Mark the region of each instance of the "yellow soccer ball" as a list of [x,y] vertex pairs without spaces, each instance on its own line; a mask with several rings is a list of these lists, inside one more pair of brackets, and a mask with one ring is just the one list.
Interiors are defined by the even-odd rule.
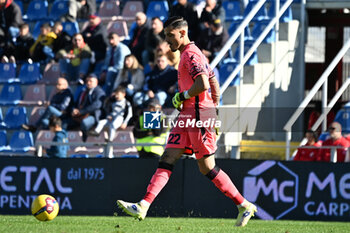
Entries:
[[49,195],[43,194],[44,195],[40,195],[32,202],[31,209],[32,215],[36,218],[41,221],[50,221],[54,219],[58,214],[59,210],[59,206],[58,203],[55,198]]

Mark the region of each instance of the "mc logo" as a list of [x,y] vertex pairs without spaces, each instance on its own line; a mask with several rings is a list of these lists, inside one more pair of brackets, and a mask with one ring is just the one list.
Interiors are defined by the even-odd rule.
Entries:
[[284,165],[282,163],[274,161],[266,161],[251,169],[248,174],[244,179],[243,189],[244,197],[258,205],[258,209],[257,216],[263,219],[268,220],[279,219],[297,207],[298,199],[298,176]]

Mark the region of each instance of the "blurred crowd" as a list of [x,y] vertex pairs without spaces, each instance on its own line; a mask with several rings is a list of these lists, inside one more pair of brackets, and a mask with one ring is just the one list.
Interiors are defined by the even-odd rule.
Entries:
[[[5,17],[0,17],[0,55],[2,63],[15,63],[19,66],[24,63],[39,62],[43,70],[47,63],[59,63],[60,76],[66,78],[70,83],[83,85],[88,74],[93,73],[97,76],[98,84],[108,96],[119,86],[125,86],[129,101],[138,106],[146,106],[149,98],[158,98],[162,106],[171,106],[169,101],[176,90],[177,67],[180,59],[180,52],[171,52],[168,44],[164,41],[163,22],[159,17],[148,18],[144,12],[136,12],[135,21],[131,23],[130,38],[125,38],[114,32],[107,33],[106,23],[96,13],[96,1],[69,1],[69,10],[67,14],[61,16],[60,20],[53,23],[47,22],[40,25],[40,33],[35,40],[31,34],[29,24],[22,20],[22,14],[18,5],[13,0],[1,0],[0,13]],[[197,6],[185,0],[181,0],[170,4],[169,16],[178,15],[183,16],[189,23],[189,31],[192,38],[210,61],[224,44],[228,38],[228,33],[224,26],[225,12],[217,0],[207,0],[202,10],[198,12]],[[62,22],[73,21],[87,19],[80,32],[71,36],[63,29]],[[126,3],[117,1],[121,5]]]
[[[59,63],[59,78],[56,87],[57,91],[50,101],[44,115],[33,125],[23,125],[24,129],[35,132],[39,129],[48,129],[51,117],[60,117],[62,129],[67,130],[80,128],[83,133],[83,141],[87,140],[88,135],[98,135],[104,128],[108,128],[108,140],[113,141],[116,129],[124,129],[129,125],[138,125],[138,116],[142,113],[142,109],[148,109],[150,104],[156,101],[160,108],[167,108],[172,107],[171,100],[177,89],[177,70],[180,58],[180,51],[172,52],[165,38],[163,27],[164,20],[156,16],[149,19],[144,12],[137,12],[133,21],[129,23],[129,38],[112,31],[108,32],[106,24],[111,20],[98,15],[96,2],[87,0],[79,1],[69,0],[69,11],[61,16],[59,20],[43,22],[40,26],[40,33],[35,39],[31,32],[33,22],[23,20],[23,13],[15,1],[9,0],[0,0],[0,55],[2,63],[15,63],[18,69],[23,63],[39,63],[43,73],[46,64]],[[228,39],[228,34],[224,24],[225,14],[220,1],[212,0],[202,1],[200,5],[184,0],[180,0],[175,2],[169,1],[169,17],[179,15],[188,21],[190,39],[195,42],[207,57],[210,62]],[[72,35],[65,31],[63,26],[65,22],[78,22],[81,26],[79,32]],[[113,1],[122,8],[126,1]],[[73,85],[77,87],[74,93],[68,85]],[[145,10],[149,1],[143,1]]]

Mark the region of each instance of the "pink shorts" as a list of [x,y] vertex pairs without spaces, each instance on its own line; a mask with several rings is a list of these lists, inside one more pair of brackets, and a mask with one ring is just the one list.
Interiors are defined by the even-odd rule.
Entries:
[[[190,124],[186,126],[186,122],[182,125],[178,123],[178,124],[173,127],[169,135],[167,143],[166,148],[182,148],[186,149],[184,153],[187,154],[191,154],[195,153],[196,159],[199,159],[215,154],[217,149],[215,128],[210,126],[208,127],[194,127]],[[182,111],[178,118],[183,118],[185,122],[188,120],[194,123],[195,119],[191,114],[187,115]]]

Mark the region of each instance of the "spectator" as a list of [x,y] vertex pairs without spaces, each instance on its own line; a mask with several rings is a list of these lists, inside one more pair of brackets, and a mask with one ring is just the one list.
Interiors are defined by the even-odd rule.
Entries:
[[114,91],[117,87],[122,86],[126,87],[126,94],[128,97],[132,97],[134,93],[141,90],[143,86],[144,82],[144,75],[143,68],[138,62],[138,61],[134,55],[130,54],[125,57],[124,66],[124,68],[119,72],[117,77],[113,85],[113,89]]
[[[56,88],[57,92],[53,96],[50,101],[44,113],[41,117],[33,126],[29,125],[22,125],[22,128],[34,132],[39,128],[44,128],[44,129],[48,128],[49,124],[49,120],[52,115],[65,119],[71,116],[71,112],[74,105],[73,99],[74,99],[71,91],[68,84],[67,79],[60,77],[57,81]],[[66,128],[65,124],[63,128]]]
[[[307,144],[306,142],[305,146],[298,148],[297,153],[294,158],[293,160],[296,161],[315,161],[321,145],[317,141],[317,133],[311,130],[307,130],[305,134],[306,140],[307,138]],[[307,147],[309,148],[304,148]]]
[[101,22],[101,18],[96,15],[90,15],[89,18],[89,22],[88,26],[82,33],[83,36],[85,41],[89,46],[94,54],[94,60],[96,60],[91,62],[95,64],[99,63],[102,63],[106,55],[106,51],[108,44],[107,35],[107,31],[105,27]]
[[29,25],[26,23],[25,23],[20,26],[20,33],[16,40],[15,45],[15,60],[16,58],[17,62],[21,62],[28,61],[28,60],[30,57],[29,51],[30,47],[34,44],[34,39],[30,33],[29,30]]
[[159,56],[165,54],[168,60],[169,64],[170,65],[176,69],[178,69],[178,67],[180,60],[180,53],[178,50],[174,52],[172,51],[171,50],[169,44],[165,41],[163,41],[157,46],[156,51],[156,55]]
[[70,45],[71,43],[72,38],[71,37],[67,32],[63,31],[63,27],[61,22],[60,21],[56,21],[53,27],[53,31],[56,35],[58,37],[54,40],[53,44],[53,48],[52,50],[54,54],[57,54],[58,51]]
[[99,85],[98,87],[98,80],[96,74],[89,74],[85,81],[87,89],[81,93],[79,97],[78,102],[76,106],[72,112],[72,118],[67,118],[67,123],[68,127],[73,128],[79,126],[83,133],[82,139],[84,143],[87,140],[88,132],[100,119],[102,111],[101,110],[105,96],[105,93]]
[[106,93],[108,96],[110,93],[116,77],[120,70],[123,69],[125,57],[131,53],[129,47],[124,44],[120,42],[120,39],[117,33],[113,32],[112,31],[109,35],[109,42],[110,46],[108,47],[106,55],[102,69],[102,72],[100,76],[100,86],[104,81],[105,83],[104,89]]
[[[54,139],[53,137],[53,142],[58,143],[68,143],[68,136],[67,132],[63,129],[62,128],[62,121],[59,117],[53,116],[50,118],[49,125],[50,131],[54,132],[55,134]],[[65,158],[67,157],[68,145],[60,144],[62,145],[53,145],[48,149],[46,149],[46,153],[48,157],[57,158]]]
[[133,36],[130,42],[129,47],[133,55],[134,54],[135,55],[138,60],[138,61],[142,61],[142,52],[143,52],[145,48],[145,44],[146,36],[147,35],[149,30],[150,30],[147,21],[147,17],[143,12],[140,12],[136,13],[136,27],[134,31]]
[[105,115],[106,115],[105,119],[100,120],[97,125],[93,133],[93,134],[98,135],[100,134],[104,127],[108,126],[108,137],[107,141],[111,143],[114,139],[116,134],[116,130],[120,128],[124,130],[127,126],[129,121],[132,117],[132,107],[129,101],[127,101],[125,97],[126,95],[125,87],[119,86],[105,102],[103,108],[105,111]]
[[32,46],[29,51],[31,57],[34,62],[38,62],[43,61],[48,58],[49,59],[50,59],[54,58],[54,54],[52,53],[52,49],[53,43],[54,41],[57,37],[55,33],[51,31],[51,27],[49,23],[45,23],[41,25],[40,30],[40,34],[35,42]]
[[346,140],[342,135],[342,130],[341,125],[337,122],[332,122],[328,130],[329,130],[330,138],[323,142],[322,145],[321,150],[320,150],[316,159],[317,161],[321,161],[330,162],[331,160],[331,150],[326,148],[322,149],[323,146],[332,146],[343,147],[341,148],[336,149],[337,155],[337,162],[344,162],[347,152],[348,148],[350,145],[349,141]]
[[157,98],[162,106],[163,106],[169,95],[174,93],[177,80],[177,71],[173,67],[169,65],[167,57],[164,55],[162,55],[157,58],[157,64],[155,68],[146,76],[145,80],[145,84],[142,92],[137,92],[134,96],[133,101],[134,99],[134,105],[141,106],[146,103],[149,99],[153,98]]
[[7,48],[12,46],[11,44],[17,36],[18,34],[20,25],[23,24],[22,17],[22,13],[20,7],[12,0],[0,0],[0,56],[4,55],[9,56],[6,52]]
[[91,55],[91,51],[89,46],[85,43],[82,35],[78,33],[73,36],[71,45],[66,47],[65,49],[61,49],[56,56],[59,60],[59,65],[62,76],[72,81],[77,81],[82,84],[83,80],[89,69]]
[[154,17],[153,19],[152,17],[152,22],[151,27],[153,28],[147,32],[145,43],[145,49],[142,54],[142,62],[144,66],[150,62],[148,61],[154,61],[155,57],[155,52],[156,48],[165,38],[164,32],[163,29],[163,23],[160,19],[159,17]]
[[69,11],[67,17],[66,15],[66,19],[72,22],[75,22],[77,18],[84,19],[88,19],[89,16],[95,14],[96,12],[96,1],[94,0],[69,0]]
[[[133,133],[136,140],[136,144],[147,144],[145,143],[159,144],[163,145],[166,141],[166,134],[164,130],[162,121],[164,120],[162,117],[160,127],[159,129],[145,129],[143,124],[144,120],[144,115],[142,111],[135,123],[135,127],[133,129]],[[140,158],[159,158],[163,154],[164,150],[163,146],[136,146]],[[155,112],[159,111],[161,113],[162,107],[157,99],[151,99],[148,104],[146,111]]]
[[198,24],[199,22],[198,13],[195,5],[187,0],[178,0],[176,4],[171,7],[170,13],[170,17],[175,16],[180,16],[182,17],[188,22],[189,36],[192,41],[196,41],[197,38],[199,34],[199,29]]
[[210,62],[214,59],[216,55],[221,49],[225,44],[229,38],[228,31],[224,28],[222,23],[220,19],[216,19],[212,21],[211,21],[209,25],[209,28],[204,29],[201,33],[196,42],[196,44],[201,50],[204,55],[208,58]]
[[201,16],[199,20],[202,25],[202,30],[209,27],[209,23],[214,19],[220,19],[221,22],[225,22],[225,10],[217,0],[206,0],[206,4],[201,14]]
[[29,26],[26,22],[20,26],[19,36],[16,39],[16,41],[12,46],[7,48],[7,56],[4,55],[2,58],[2,62],[6,63],[10,62],[12,63],[16,63],[16,59],[19,63],[27,62],[30,57],[29,50],[30,48],[34,43],[35,42],[32,36],[29,31]]

